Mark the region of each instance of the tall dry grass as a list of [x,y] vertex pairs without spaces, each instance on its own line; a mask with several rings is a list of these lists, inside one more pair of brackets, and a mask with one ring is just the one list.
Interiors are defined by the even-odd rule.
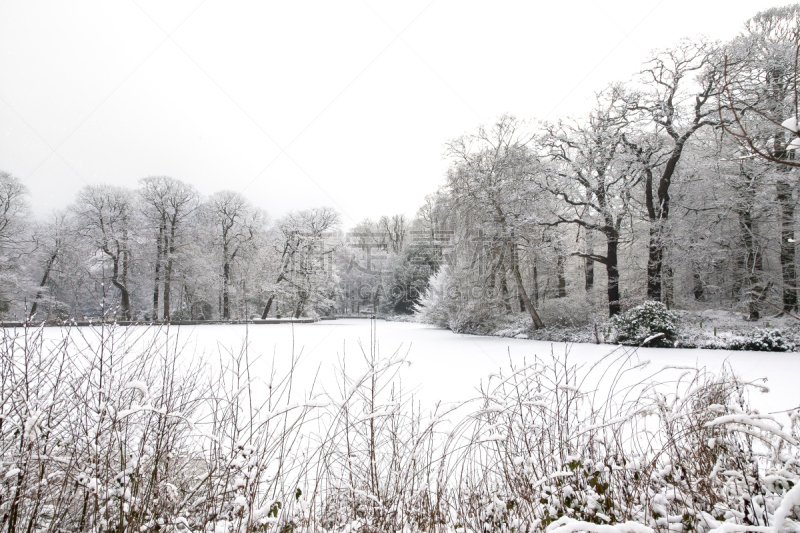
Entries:
[[405,354],[379,355],[375,336],[338,364],[336,388],[299,390],[295,355],[286,366],[258,359],[245,340],[240,349],[199,355],[185,352],[175,331],[106,327],[65,329],[57,342],[46,341],[42,328],[3,329],[0,346],[0,527],[8,532],[276,531],[395,532],[399,531],[506,532],[797,531],[800,526],[800,410],[788,411],[788,425],[747,407],[748,390],[759,386],[728,371],[716,375],[699,368],[647,370],[634,349],[619,349],[592,365],[571,365],[568,353],[538,357],[489,377],[474,400],[451,406],[421,406],[401,384]]

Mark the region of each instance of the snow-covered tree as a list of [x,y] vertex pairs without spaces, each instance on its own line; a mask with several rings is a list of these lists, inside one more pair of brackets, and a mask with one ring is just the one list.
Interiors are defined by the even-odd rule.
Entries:
[[[112,284],[120,293],[119,316],[126,320],[132,319],[130,276],[132,268],[132,247],[135,228],[135,196],[131,190],[109,185],[89,185],[80,190],[75,201],[71,208],[77,220],[78,230],[98,255],[97,260],[100,264],[103,281],[108,276]],[[106,262],[110,272],[106,272]]]
[[475,261],[481,261],[485,286],[491,289],[498,283],[504,298],[508,293],[507,274],[512,276],[523,308],[529,315],[535,327],[544,327],[534,306],[522,277],[519,259],[519,250],[524,234],[529,231],[535,217],[532,209],[533,175],[538,170],[538,164],[530,147],[532,136],[523,123],[511,116],[503,116],[491,128],[479,127],[476,133],[468,134],[448,143],[446,153],[453,161],[447,176],[447,188],[453,207],[470,220],[460,236],[462,251],[475,254]]
[[782,273],[782,307],[788,313],[798,308],[794,234],[796,200],[794,194],[797,178],[793,169],[798,166],[793,153],[800,143],[797,131],[798,97],[798,53],[800,49],[800,4],[766,10],[746,21],[744,33],[727,45],[724,76],[725,85],[719,113],[725,113],[732,118],[726,130],[739,140],[743,149],[743,156],[758,156],[776,164],[775,195],[780,221],[780,261]]
[[28,191],[21,181],[8,173],[0,171],[0,315],[8,312],[14,305],[19,306],[19,302],[15,302],[24,291],[24,285],[20,276],[19,265],[20,257],[30,249],[30,243],[26,242],[25,232],[30,222],[29,218]]
[[[168,176],[153,176],[141,179],[139,193],[146,221],[155,238],[155,250],[153,284],[153,319],[158,319],[160,313],[165,320],[169,320],[171,311],[172,280],[179,252],[186,241],[187,222],[197,208],[199,200],[198,194],[192,186]],[[163,312],[159,307],[159,294],[163,296]]]
[[231,288],[234,266],[241,260],[254,251],[258,237],[262,234],[266,221],[266,213],[255,207],[240,193],[233,191],[221,191],[211,195],[202,207],[202,214],[211,231],[212,242],[221,267],[221,316],[223,320],[231,320]]
[[715,45],[700,40],[696,41],[684,40],[675,47],[660,53],[650,60],[641,74],[640,91],[626,95],[629,107],[639,113],[639,117],[631,117],[631,121],[640,120],[633,132],[624,133],[624,140],[638,160],[644,173],[645,205],[649,228],[647,276],[647,295],[649,299],[662,300],[662,277],[665,250],[669,241],[667,233],[671,203],[670,189],[686,145],[700,129],[719,123],[715,97],[718,93],[720,73]]
[[625,148],[624,135],[630,125],[629,108],[620,87],[614,86],[599,95],[597,105],[585,122],[563,122],[548,127],[540,142],[544,157],[550,163],[540,173],[540,186],[559,202],[543,223],[552,226],[573,225],[602,234],[606,241],[606,250],[604,255],[579,251],[573,253],[606,266],[608,307],[610,317],[621,311],[619,250],[626,224],[634,209],[634,197],[644,177]]
[[273,259],[268,277],[275,281],[268,281],[268,298],[262,313],[262,319],[267,317],[280,290],[287,285],[293,304],[292,315],[297,319],[306,311],[309,303],[313,306],[330,311],[335,304],[335,296],[330,285],[334,278],[333,265],[333,255],[338,245],[338,238],[334,235],[340,223],[339,215],[334,209],[323,207],[288,214],[277,222],[271,238]]

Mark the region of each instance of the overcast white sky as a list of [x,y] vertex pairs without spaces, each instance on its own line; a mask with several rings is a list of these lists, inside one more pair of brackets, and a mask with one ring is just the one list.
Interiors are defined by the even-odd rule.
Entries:
[[734,37],[748,17],[775,4],[775,0],[691,0],[484,2],[453,0],[249,2],[214,0],[114,0],[78,1],[0,0],[0,168],[24,180],[31,192],[31,202],[38,217],[68,204],[83,185],[103,182],[134,187],[140,177],[164,174],[189,182],[206,195],[223,188],[241,191],[276,218],[289,210],[328,204],[342,211],[345,226],[384,214],[415,213],[425,195],[439,187],[444,167],[443,143],[507,111],[523,118],[551,118],[585,112],[595,92],[611,81],[630,79],[651,51],[700,34],[719,39]]

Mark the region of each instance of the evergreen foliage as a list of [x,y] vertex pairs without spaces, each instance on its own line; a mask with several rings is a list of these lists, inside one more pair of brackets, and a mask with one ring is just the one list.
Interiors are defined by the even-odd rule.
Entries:
[[678,334],[679,318],[674,312],[669,311],[662,302],[648,301],[612,318],[611,324],[614,329],[616,342],[626,345],[660,347],[673,347]]

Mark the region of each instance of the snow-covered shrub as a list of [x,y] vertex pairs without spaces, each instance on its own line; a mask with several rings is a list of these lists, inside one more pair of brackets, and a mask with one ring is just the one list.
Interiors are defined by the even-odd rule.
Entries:
[[489,307],[478,301],[471,300],[465,302],[454,311],[450,315],[447,327],[455,333],[465,333],[481,335],[490,335],[499,329],[508,317],[503,313],[499,313],[496,308]]
[[728,342],[726,348],[733,350],[767,351],[778,352],[785,352],[792,351],[796,348],[793,342],[785,340],[781,330],[777,329],[761,329],[759,328],[743,337],[733,338]]
[[592,323],[593,317],[593,310],[590,302],[585,297],[568,297],[564,298],[550,299],[544,301],[538,311],[539,315],[546,327],[579,327]]
[[467,281],[460,279],[447,267],[442,267],[431,279],[428,287],[415,310],[418,321],[449,329],[457,333],[491,334],[500,327],[506,317],[504,312],[500,312],[498,302],[488,299],[470,298],[468,293],[462,291],[462,287],[468,286]]
[[522,312],[506,316],[498,326],[491,334],[492,335],[503,337],[529,338],[532,328],[532,320],[529,314]]
[[632,368],[628,358],[614,355],[588,368],[566,366],[564,360],[536,361],[489,378],[480,403],[452,438],[447,471],[469,470],[471,475],[458,474],[456,501],[451,503],[466,531],[609,532],[677,532],[744,531],[753,526],[761,526],[760,531],[797,531],[800,523],[800,411],[790,412],[790,427],[748,409],[744,391],[753,385],[729,374],[715,375],[699,370],[665,368],[644,381],[617,386],[619,376]]
[[341,371],[343,389],[337,394],[292,389],[294,360],[283,373],[252,367],[257,358],[244,343],[239,351],[221,349],[214,366],[180,351],[167,330],[105,326],[64,331],[63,342],[47,343],[40,329],[0,329],[0,530],[11,532],[81,531],[261,533],[320,531],[323,524],[331,531],[427,531],[432,524],[440,522],[423,478],[435,478],[432,437],[438,422],[409,407],[414,395],[405,395],[391,382],[404,359],[396,354],[388,359],[378,359],[374,347],[369,350],[366,372],[354,377]]
[[[219,354],[219,367],[206,365],[192,354],[182,354],[167,330],[104,326],[63,331],[63,341],[54,343],[46,341],[40,328],[0,329],[0,501],[0,518],[6,531],[252,531],[267,524],[269,505],[275,501],[289,501],[297,486],[297,472],[304,468],[308,460],[286,443],[297,440],[312,407],[302,404],[273,412],[267,406],[287,403],[291,377],[268,376],[263,387],[250,386],[248,351]],[[267,490],[265,485],[267,478],[274,484]]]
[[637,346],[672,347],[678,335],[679,318],[677,314],[668,310],[662,302],[648,301],[612,318],[610,322],[614,330],[615,341],[621,344]]
[[434,325],[445,328],[449,327],[450,319],[457,311],[458,307],[456,302],[448,296],[452,289],[451,275],[450,270],[447,266],[443,266],[431,277],[428,287],[422,296],[418,305],[415,309],[415,315],[420,322]]
[[514,338],[521,338],[554,342],[579,343],[597,343],[597,336],[593,324],[587,324],[580,326],[566,326],[550,325],[547,321],[544,328],[534,329],[530,315],[523,312],[498,317],[488,323],[497,323],[496,328],[488,334],[495,336]]

